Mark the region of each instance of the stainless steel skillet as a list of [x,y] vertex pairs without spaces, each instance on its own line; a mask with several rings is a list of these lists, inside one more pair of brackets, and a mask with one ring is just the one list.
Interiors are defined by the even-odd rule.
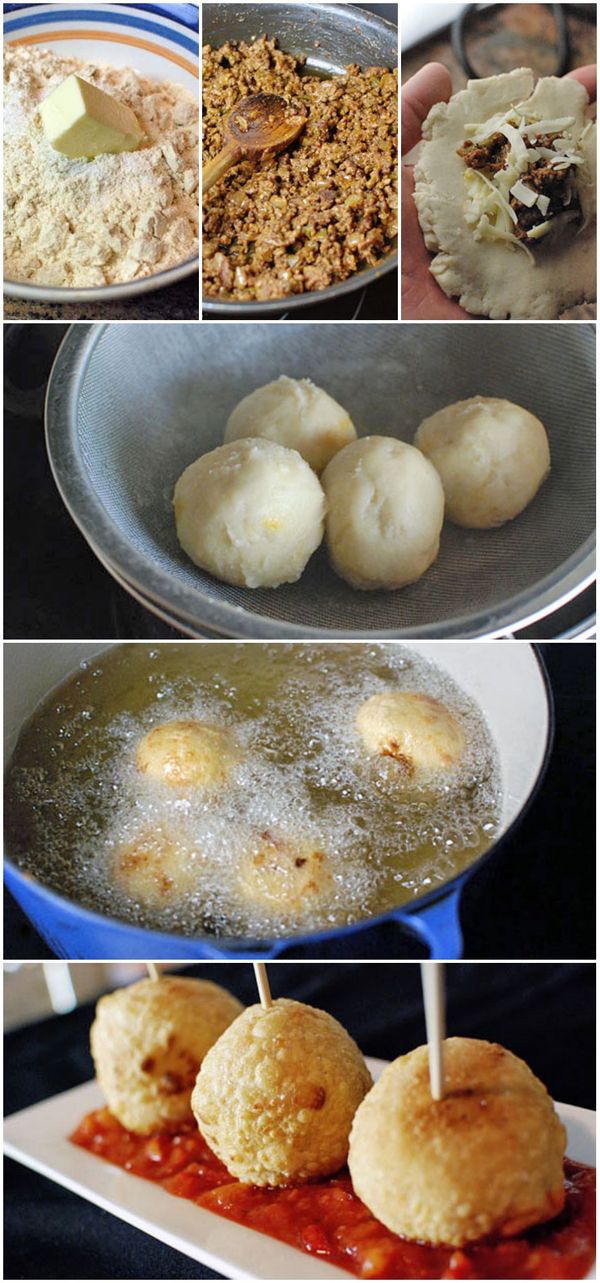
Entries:
[[[217,47],[228,41],[245,40],[264,34],[277,38],[281,48],[292,55],[306,57],[306,74],[338,75],[350,64],[393,67],[398,66],[398,31],[395,26],[353,4],[230,4],[208,3],[201,6],[201,27],[202,43]],[[256,302],[237,302],[206,297],[203,301],[203,314],[209,318],[248,319],[256,317],[279,317],[283,311],[293,317],[304,309],[322,303],[332,303],[348,294],[361,290],[398,266],[398,253],[394,251],[386,256],[380,263],[326,289],[288,296],[279,300]]]

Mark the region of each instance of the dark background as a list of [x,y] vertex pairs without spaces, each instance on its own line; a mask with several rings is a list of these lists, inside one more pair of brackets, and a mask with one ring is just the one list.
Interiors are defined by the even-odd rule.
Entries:
[[[463,890],[462,911],[465,957],[488,959],[590,959],[595,957],[595,645],[567,642],[544,644],[539,648],[548,670],[556,708],[556,731],[554,748],[543,784],[523,821]],[[419,946],[396,925],[385,924],[319,947],[320,956],[374,959],[423,956]],[[10,958],[44,958],[53,956],[6,892],[4,956]],[[309,958],[315,954],[312,946],[293,946],[287,957]]]
[[[531,67],[538,76],[558,74],[558,54],[557,31],[551,5],[519,2],[515,4],[491,5],[482,9],[472,3],[465,33],[465,43],[468,56],[479,77],[502,73],[517,67]],[[466,87],[467,77],[451,45],[450,29],[448,25],[404,51],[402,57],[402,83],[406,81],[421,67],[431,61],[443,62],[452,76],[453,92]],[[565,71],[596,62],[596,5],[591,3],[561,5],[566,21],[569,50]]]
[[[557,1100],[593,1109],[595,1100],[595,966],[588,964],[522,964],[452,964],[446,968],[448,995],[448,1033],[496,1040],[526,1060]],[[9,1279],[101,1278],[184,1279],[220,1277],[12,1161],[7,1161],[5,1184],[5,1277]],[[367,1055],[390,1059],[425,1041],[419,974],[415,964],[360,964],[318,965],[308,964],[270,964],[269,976],[274,996],[285,995],[326,1009],[343,1023]],[[8,1114],[87,1080],[94,1074],[87,1041],[94,1008],[90,1004],[66,1016],[55,1017],[8,1034],[5,1049],[5,1107]],[[244,1002],[257,1001],[251,964],[197,965],[186,972],[223,983]]]

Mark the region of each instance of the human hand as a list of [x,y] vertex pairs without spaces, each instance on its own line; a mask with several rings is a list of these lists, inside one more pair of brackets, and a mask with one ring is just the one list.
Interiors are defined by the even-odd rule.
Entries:
[[[403,319],[466,320],[469,316],[458,304],[443,293],[429,269],[430,259],[419,223],[413,197],[414,182],[412,165],[402,164],[402,297],[401,314]],[[432,106],[439,101],[448,101],[452,92],[451,76],[442,64],[430,63],[419,70],[402,88],[402,156],[406,155],[420,140],[422,125]]]
[[[419,223],[413,197],[414,183],[412,165],[402,165],[402,303],[401,314],[403,319],[462,320],[469,319],[468,315],[456,302],[447,298],[436,282],[429,269],[430,259]],[[450,74],[442,64],[431,63],[425,65],[407,82],[402,91],[402,155],[407,154],[421,139],[422,125],[432,106],[441,101],[449,101],[452,91]],[[579,81],[586,90],[592,103],[596,98],[596,66],[589,65],[569,72],[569,76]]]
[[587,91],[591,103],[596,101],[596,65],[587,65],[567,73],[568,77],[573,78],[579,81]]

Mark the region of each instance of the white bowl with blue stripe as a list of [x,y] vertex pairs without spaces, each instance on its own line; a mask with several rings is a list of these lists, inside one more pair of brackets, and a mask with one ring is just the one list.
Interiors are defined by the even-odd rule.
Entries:
[[[199,10],[196,4],[36,4],[29,5],[4,5],[4,41],[39,46],[61,55],[120,66],[132,66],[136,71],[157,81],[174,81],[185,88],[197,98],[199,82]],[[198,272],[199,260],[197,256],[172,268],[131,282],[83,289],[48,287],[21,282],[4,281],[4,292],[9,296],[32,301],[68,303],[126,298],[163,287]]]

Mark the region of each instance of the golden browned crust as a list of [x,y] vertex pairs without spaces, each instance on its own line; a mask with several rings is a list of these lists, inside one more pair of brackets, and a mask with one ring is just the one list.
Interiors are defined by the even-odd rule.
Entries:
[[459,762],[465,747],[465,736],[457,717],[440,701],[425,694],[402,691],[388,691],[371,697],[357,710],[356,727],[367,751],[395,759],[409,777],[424,771],[438,772],[447,770]]
[[325,1012],[291,1000],[279,999],[266,1011],[260,1006],[250,1007],[235,1021],[205,1058],[191,1100],[198,1125],[205,1139],[237,1179],[251,1184],[276,1186],[305,1181],[337,1171],[346,1159],[351,1121],[372,1080],[360,1050],[340,1024]]
[[308,838],[294,839],[265,829],[255,845],[245,852],[240,863],[238,886],[244,901],[272,908],[278,904],[284,912],[307,910],[313,904],[332,896],[335,888],[328,855]]
[[110,859],[113,875],[119,888],[138,903],[148,908],[159,908],[181,900],[182,896],[197,890],[202,878],[202,860],[182,825],[175,822],[167,823],[158,821],[153,826],[146,824],[132,837],[112,850]]
[[126,1129],[142,1135],[159,1130],[174,1131],[184,1123],[192,1121],[191,1094],[199,1068],[206,1053],[227,1027],[243,1010],[242,1004],[228,991],[210,982],[183,977],[165,975],[158,981],[147,979],[102,997],[97,1004],[96,1017],[91,1029],[91,1048],[98,1080],[111,1110]]
[[198,787],[213,789],[223,784],[241,756],[232,732],[225,728],[191,719],[183,719],[165,723],[155,727],[145,735],[138,745],[136,753],[136,764],[141,773],[158,778],[173,787],[179,789]]

